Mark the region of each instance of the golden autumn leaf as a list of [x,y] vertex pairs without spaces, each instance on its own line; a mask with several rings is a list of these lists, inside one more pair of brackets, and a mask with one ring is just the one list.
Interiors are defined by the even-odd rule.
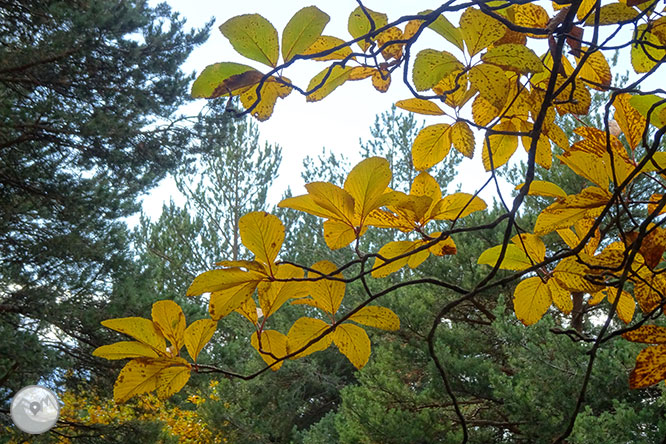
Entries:
[[641,351],[637,357],[635,367],[630,374],[629,383],[630,388],[634,389],[647,387],[666,379],[666,344],[648,347]]
[[118,403],[124,403],[133,396],[156,390],[159,399],[165,399],[182,389],[189,379],[191,367],[183,358],[138,358],[130,361],[122,369],[114,385],[114,400]]
[[313,60],[320,61],[339,60],[343,60],[351,56],[352,52],[348,46],[342,46],[345,44],[344,40],[330,36],[320,36],[305,50],[301,54],[305,56],[308,56],[316,54],[325,53],[325,55],[321,55],[317,57],[313,57]]
[[503,108],[507,100],[509,89],[509,80],[505,74],[505,70],[499,67],[489,63],[482,63],[471,68],[469,72],[469,79],[472,85],[478,90],[480,95],[496,108],[500,109]]
[[312,305],[330,314],[336,314],[344,297],[346,284],[339,280],[322,278],[322,275],[331,275],[330,278],[343,279],[342,273],[333,274],[337,269],[336,265],[329,261],[321,261],[314,264],[311,268],[319,273],[311,271],[307,274],[309,279],[319,279],[310,283],[310,292],[312,299]]
[[[291,354],[304,348],[310,342],[314,340],[330,327],[327,323],[321,320],[307,317],[300,317],[291,327],[287,335],[287,353]],[[324,350],[329,347],[333,339],[331,334],[327,334],[322,338],[309,346],[297,354],[291,357],[291,359],[297,359],[318,351]]]
[[[634,299],[629,293],[625,291],[621,291],[618,303],[617,302],[616,311],[618,316],[625,324],[629,324],[633,318],[636,306]],[[612,304],[614,303],[617,295],[617,289],[609,289],[607,294],[608,302]]]
[[382,199],[392,178],[392,174],[387,160],[380,157],[370,157],[360,162],[350,171],[344,184],[344,190],[348,192],[354,200],[355,226],[361,226],[369,213],[383,205],[384,201]]
[[410,189],[410,195],[415,196],[427,196],[434,202],[440,200],[442,196],[440,187],[436,180],[428,173],[424,171],[415,176]]
[[544,71],[544,65],[534,51],[523,45],[510,43],[493,47],[483,54],[481,58],[484,62],[499,66],[501,68],[517,72],[521,74],[538,73]]
[[113,344],[101,346],[97,348],[93,351],[93,356],[99,357],[109,360],[114,360],[143,357],[156,358],[160,356],[153,348],[141,342],[135,341],[120,341]]
[[264,281],[259,284],[257,289],[259,304],[265,319],[272,315],[287,301],[292,298],[296,299],[306,296],[310,290],[308,282],[292,279],[302,279],[305,275],[301,268],[288,264],[279,264],[274,277],[278,280]]
[[599,291],[605,287],[594,283],[586,278],[593,274],[591,269],[587,266],[577,261],[577,257],[568,257],[560,262],[556,267],[553,273],[553,277],[559,286],[572,292],[581,292],[594,293]]
[[171,344],[171,352],[177,355],[184,344],[184,334],[186,326],[185,316],[180,306],[172,300],[165,300],[153,303],[151,316],[155,325],[159,328],[163,335]]
[[586,83],[586,84],[595,89],[603,91],[608,89],[610,87],[612,80],[612,75],[610,67],[602,52],[596,51],[588,54],[589,48],[584,48],[580,57],[576,57],[577,63],[581,68],[579,75]]
[[530,277],[520,282],[516,287],[514,291],[514,298],[513,300],[514,308],[517,318],[525,325],[530,325],[534,324],[540,320],[549,308],[552,302],[551,294],[547,284],[538,277]]
[[606,25],[613,25],[628,22],[634,20],[638,14],[637,10],[629,6],[626,3],[618,2],[604,5],[601,6],[598,21],[594,14],[590,15],[585,22],[585,26]]
[[483,97],[481,95],[477,95],[474,100],[472,104],[472,114],[474,122],[475,123],[480,126],[486,126],[499,116],[501,110],[496,107],[491,103]]
[[[376,278],[385,277],[392,273],[397,271],[407,264],[410,258],[407,254],[415,249],[417,245],[412,241],[392,241],[382,247],[377,254],[386,259],[386,261],[378,257],[375,260],[371,275]],[[404,255],[406,256],[396,260],[390,260],[394,258]]]
[[202,294],[228,290],[237,287],[241,287],[253,283],[255,287],[260,280],[266,278],[266,274],[254,271],[245,271],[238,268],[231,268],[229,269],[218,269],[206,271],[195,278],[185,294],[188,296],[197,296]]
[[217,328],[217,322],[211,319],[200,319],[190,324],[186,329],[184,333],[184,340],[186,348],[192,360],[196,362],[198,356],[205,346],[211,339]]
[[354,366],[359,370],[365,366],[369,358],[371,350],[371,344],[366,332],[361,328],[355,325],[349,324],[343,324],[337,326],[333,334],[333,341],[343,355],[345,355]]
[[268,213],[261,211],[249,213],[241,217],[239,221],[239,231],[242,242],[251,252],[255,254],[255,259],[260,262],[267,265],[270,272],[274,272],[274,263],[281,248],[284,238],[285,233],[283,224],[277,217]]
[[573,309],[573,303],[570,291],[562,288],[558,285],[555,279],[549,279],[547,283],[547,287],[550,292],[553,303],[560,311],[566,315],[570,314]]
[[496,41],[503,37],[507,28],[499,21],[487,15],[478,9],[470,7],[465,10],[461,16],[459,25],[468,52],[470,56],[474,56],[482,50],[488,47]]
[[210,296],[209,307],[209,313],[212,319],[216,321],[238,309],[250,298],[259,284],[260,280],[247,281],[229,288],[212,292]]
[[541,212],[537,218],[534,230],[535,234],[543,235],[561,228],[567,228],[572,226],[581,219],[586,218],[594,219],[599,215],[610,200],[611,195],[608,191],[595,187],[588,187],[580,193],[576,195],[571,195],[559,201],[552,204]]
[[424,91],[432,88],[439,83],[442,79],[455,71],[461,70],[463,67],[462,63],[452,54],[446,51],[438,51],[431,49],[426,49],[419,52],[416,56],[412,73],[412,80],[417,91]]
[[328,220],[323,223],[324,235],[324,239],[327,246],[332,250],[340,249],[348,245],[357,238],[357,234],[353,227],[349,224],[335,220]]
[[518,136],[509,133],[517,132],[515,125],[509,120],[503,120],[492,128],[493,131],[500,131],[505,133],[500,134],[492,133],[484,138],[482,157],[483,165],[487,172],[498,168],[507,163],[517,149],[518,143]]
[[486,203],[480,198],[464,192],[459,192],[446,196],[436,203],[431,213],[431,218],[438,220],[456,220],[469,215],[474,212],[485,210],[487,207]]
[[445,115],[444,111],[436,104],[430,100],[426,100],[417,98],[410,98],[412,99],[407,99],[396,102],[396,106],[407,111],[420,114],[429,115]]
[[264,121],[270,118],[272,114],[278,98],[282,99],[288,96],[292,92],[292,87],[288,85],[289,80],[285,78],[276,79],[270,77],[262,86],[260,92],[261,96],[258,103],[256,103],[258,99],[256,87],[252,86],[239,95],[241,102],[246,109],[255,106],[251,112],[252,116],[260,121]]
[[125,334],[150,347],[157,353],[162,356],[166,356],[166,344],[165,339],[162,333],[154,322],[148,319],[137,317],[128,317],[124,318],[120,318],[105,320],[100,323],[108,328],[119,332]]
[[649,344],[666,344],[666,327],[664,327],[653,325],[642,325],[636,329],[623,333],[622,337],[630,341]]
[[378,306],[367,306],[362,308],[351,316],[348,319],[357,323],[386,330],[393,331],[400,329],[400,321],[398,316],[391,310],[387,308]]
[[[284,361],[276,362],[287,355],[287,337],[283,334],[274,330],[262,330],[259,336],[255,330],[251,337],[251,345],[257,350],[264,361],[267,365],[272,366],[271,370],[276,371],[281,367]],[[277,362],[274,366],[273,364]]]
[[458,121],[450,128],[450,135],[453,147],[466,157],[471,158],[473,157],[475,146],[474,134],[467,123],[462,121]]
[[524,251],[528,258],[532,260],[535,264],[541,262],[545,259],[546,247],[540,237],[530,233],[522,233],[514,236],[511,240],[517,247]]
[[639,113],[630,103],[631,95],[624,93],[615,96],[615,100],[613,103],[615,110],[614,118],[621,129],[631,149],[634,150],[641,142],[642,135],[646,128],[647,122],[644,116]]
[[[567,194],[557,185],[551,182],[534,180],[530,184],[528,194],[529,195],[547,197],[552,197],[560,199],[566,198]],[[518,190],[522,189],[525,184],[520,184],[514,189]]]
[[[517,25],[530,28],[546,29],[550,19],[548,12],[541,6],[531,3],[526,3],[524,4],[519,4],[515,5],[514,22]],[[528,34],[526,35],[536,38],[546,38],[546,35]]]
[[449,152],[451,145],[451,135],[450,130],[451,126],[448,124],[435,124],[423,128],[417,135],[412,146],[412,156],[414,167],[419,171],[427,169],[435,165],[443,160]]
[[[505,249],[505,253],[499,268],[502,269],[519,271],[529,268],[537,262],[530,261],[524,250],[514,244],[508,244]],[[484,264],[493,267],[495,266],[499,259],[502,248],[502,244],[485,250],[479,257],[477,261],[478,264]]]

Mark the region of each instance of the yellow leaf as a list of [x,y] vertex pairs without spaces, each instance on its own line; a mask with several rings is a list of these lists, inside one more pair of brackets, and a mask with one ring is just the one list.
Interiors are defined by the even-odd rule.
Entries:
[[[616,307],[617,314],[620,319],[626,324],[630,323],[633,317],[635,310],[636,305],[632,295],[625,291],[621,291],[620,298]],[[617,289],[610,289],[608,292],[608,301],[612,304],[614,304],[617,293]]]
[[[596,0],[582,0],[579,7],[577,11],[577,16],[578,20],[582,20],[595,8],[596,4]],[[594,14],[594,12],[591,13]]]
[[196,362],[199,354],[205,346],[211,339],[217,328],[217,322],[211,319],[202,319],[195,321],[186,328],[184,335],[184,340],[186,348],[192,360]]
[[503,69],[497,66],[487,63],[482,63],[471,68],[469,72],[469,78],[472,85],[478,90],[480,95],[495,107],[500,109],[504,107],[507,99],[509,88],[509,81]]
[[158,327],[151,320],[138,317],[127,317],[125,318],[120,318],[105,320],[100,323],[108,328],[130,336],[140,342],[150,347],[160,355],[166,356],[166,344],[165,339]]
[[516,287],[514,291],[514,308],[517,318],[525,325],[530,325],[534,324],[540,320],[549,308],[552,302],[552,297],[547,285],[538,277],[530,277],[520,282]]
[[278,35],[276,30],[268,20],[258,14],[246,14],[231,18],[219,27],[220,30],[238,53],[246,57],[273,67],[277,65],[279,53]]
[[121,341],[113,344],[101,346],[97,348],[93,351],[93,356],[99,357],[109,360],[116,360],[128,358],[148,357],[153,358],[159,357],[158,353],[151,347],[143,343],[135,341]]
[[[530,184],[528,195],[531,195],[547,197],[554,197],[559,199],[566,198],[567,194],[557,185],[551,182],[534,180]],[[522,189],[525,184],[520,184],[514,189],[518,190]]]
[[535,263],[542,262],[545,258],[546,249],[544,244],[540,237],[530,233],[523,233],[514,236],[511,240],[517,246],[526,253],[527,256]]
[[567,245],[570,249],[575,249],[580,241],[577,235],[569,228],[561,229],[556,230],[558,234]]
[[432,88],[435,93],[443,98],[448,106],[455,108],[460,108],[466,104],[477,92],[474,88],[469,86],[469,76],[467,72],[463,73],[459,71],[455,71],[441,79],[439,83]]
[[641,279],[636,282],[634,286],[634,295],[641,310],[645,313],[649,313],[659,306],[664,302],[663,297],[666,293],[666,278],[663,273],[656,274],[651,271],[647,271],[647,267],[643,267],[645,271],[641,273]]
[[643,325],[636,329],[622,334],[622,337],[630,341],[635,342],[651,344],[666,344],[666,327],[664,327],[653,325]]
[[377,43],[378,47],[382,48],[382,55],[386,61],[392,58],[398,60],[402,55],[402,49],[405,43],[390,43],[403,39],[403,33],[398,27],[390,27],[380,33],[377,37]]
[[214,64],[207,66],[197,78],[192,86],[191,94],[193,98],[213,98],[231,95],[257,84],[262,78],[264,74],[249,66],[231,62],[223,62]]
[[344,354],[357,369],[363,368],[368,361],[371,350],[371,344],[366,332],[360,327],[350,324],[337,325],[333,335],[333,341],[343,355]]
[[209,312],[212,319],[216,321],[241,307],[253,293],[260,281],[257,280],[253,281],[248,281],[238,285],[222,290],[210,293]]
[[[250,113],[259,121],[264,121],[270,118],[273,112],[274,107],[278,98],[284,98],[290,94],[292,90],[291,86],[278,82],[276,79],[270,78],[262,85],[261,92],[261,96],[259,101]],[[240,95],[240,99],[243,106],[247,109],[254,105],[258,98],[255,87],[251,87]],[[281,79],[289,84],[289,79],[283,78]]]
[[549,279],[547,283],[548,291],[549,289],[552,299],[553,303],[560,311],[566,315],[570,314],[573,308],[573,303],[570,292],[560,287],[554,279]]
[[348,245],[357,238],[357,234],[353,227],[345,223],[334,220],[328,220],[323,223],[324,235],[324,239],[327,246],[332,250],[340,249]]
[[[376,30],[387,25],[388,21],[386,14],[376,12],[365,7],[365,11],[360,6],[353,10],[348,19],[348,31],[355,39],[368,34],[372,29]],[[357,43],[364,52],[369,48],[370,42],[366,39],[357,41]],[[371,28],[371,24],[366,15],[366,11],[369,14],[375,27]]]
[[570,257],[561,261],[556,267],[553,273],[553,277],[559,286],[572,292],[581,292],[594,293],[603,289],[603,285],[594,284],[585,277],[592,274],[590,269],[585,265],[578,262],[576,257]]
[[[523,250],[516,245],[512,244],[508,244],[502,262],[498,268],[502,269],[519,271],[529,268],[535,264],[527,257],[527,256]],[[485,250],[479,257],[477,261],[478,264],[485,264],[494,267],[499,258],[502,247],[502,244]]]
[[382,198],[392,178],[392,174],[387,160],[380,157],[370,157],[360,162],[350,171],[344,184],[344,190],[348,192],[353,198],[355,203],[354,211],[355,215],[355,223],[357,226],[362,225],[367,215],[372,211],[378,208]]
[[277,268],[275,275],[276,281],[265,281],[260,283],[257,287],[259,304],[265,319],[269,318],[273,314],[289,299],[305,297],[308,293],[310,289],[308,283],[303,281],[288,281],[291,279],[302,279],[304,274],[302,269],[290,264],[280,264]]
[[338,218],[338,211],[333,212],[321,207],[321,206],[314,201],[313,196],[308,194],[284,199],[278,204],[278,207],[283,208],[289,208],[305,212],[312,215],[324,218]]
[[255,254],[255,259],[260,262],[267,265],[271,273],[274,269],[274,263],[283,243],[285,234],[284,227],[281,221],[275,216],[263,211],[258,211],[249,213],[241,217],[239,221],[239,231],[242,242],[251,252]]
[[[541,133],[537,141],[535,156],[535,162],[540,166],[549,170],[552,165],[552,154],[550,141],[545,134]],[[530,151],[532,142],[532,138],[528,136],[521,136],[521,142],[526,152]],[[520,120],[520,128],[521,132],[526,133],[532,131],[533,127],[532,123]]]
[[473,157],[475,146],[474,134],[466,122],[458,121],[450,129],[452,143],[455,149],[465,156],[471,159]]
[[188,289],[186,295],[189,296],[196,296],[201,294],[227,290],[238,286],[242,286],[253,282],[255,286],[262,279],[267,275],[251,271],[246,271],[236,268],[230,269],[218,269],[205,272],[196,277]]
[[[287,336],[287,353],[290,354],[303,349],[310,342],[314,340],[330,327],[327,323],[321,320],[312,318],[302,317],[297,320],[290,329]],[[332,341],[332,335],[329,333],[319,340],[294,356],[290,359],[297,359],[318,351],[324,350],[329,347]]]
[[314,182],[304,185],[311,197],[313,202],[327,213],[333,215],[333,218],[347,223],[353,225],[354,205],[355,205],[354,198],[345,190],[333,184],[325,182]]
[[365,66],[356,66],[358,67],[353,67],[350,73],[349,78],[350,81],[354,81],[361,80],[366,78],[371,77],[376,70],[373,68]]
[[[610,67],[602,52],[600,51],[595,51],[587,56],[582,65],[579,75],[582,80],[586,81],[587,84],[594,89],[602,91],[606,90],[610,87],[612,80],[612,75]],[[582,56],[580,57],[576,57],[577,63],[580,65],[582,61]],[[586,54],[589,48],[585,48],[582,52]]]
[[172,354],[173,352],[176,356],[184,344],[184,334],[186,326],[185,316],[180,306],[172,300],[165,300],[154,303],[152,309],[152,317],[153,321],[161,331],[163,335],[172,344]]
[[517,72],[521,74],[538,73],[544,70],[543,64],[537,55],[530,49],[523,45],[510,43],[494,47],[487,51],[481,58],[484,62],[499,66],[501,68]]
[[373,277],[378,278],[385,277],[392,273],[397,271],[408,263],[410,256],[406,256],[394,261],[389,261],[394,258],[406,254],[415,249],[415,244],[411,241],[392,241],[383,246],[379,251],[378,255],[385,258],[388,261],[385,261],[379,257],[376,258],[373,267],[371,274]]
[[[489,134],[484,140],[482,155],[483,164],[487,172],[498,168],[508,162],[514,153],[518,145],[518,136],[509,134]],[[492,128],[493,131],[516,132],[517,130],[514,124],[509,120],[503,120]]]
[[659,345],[645,348],[639,354],[636,360],[636,365],[630,374],[629,385],[631,389],[643,388],[658,383],[666,378],[666,345]]
[[463,13],[460,19],[460,27],[469,55],[473,56],[489,46],[504,36],[507,28],[499,21],[487,15],[478,9],[470,7],[468,7]]
[[330,314],[336,313],[344,297],[346,284],[342,281],[324,278],[321,278],[322,275],[329,275],[333,278],[338,279],[343,279],[343,275],[339,273],[331,275],[337,269],[336,265],[329,261],[321,261],[314,264],[311,268],[319,272],[308,272],[308,278],[313,279],[320,279],[310,283],[310,292],[315,306]]
[[599,157],[595,154],[579,151],[569,151],[557,157],[567,166],[578,175],[590,181],[604,189],[608,187],[609,179],[605,165]]
[[[518,4],[514,6],[515,11],[514,18],[515,25],[531,28],[545,29],[547,26],[550,19],[547,11],[541,6],[531,3],[524,4]],[[546,35],[538,35],[527,33],[528,36],[536,38],[546,38]]]
[[312,55],[327,52],[327,54],[318,57],[314,57],[313,60],[320,61],[339,60],[343,60],[351,55],[352,53],[351,49],[347,46],[342,47],[338,49],[333,49],[345,44],[344,40],[330,36],[319,36],[312,45],[302,52],[302,55]]
[[[429,248],[428,251],[433,254],[437,256],[453,255],[457,253],[457,248],[455,243],[451,237],[448,237],[443,240],[438,242],[434,245]],[[431,237],[436,238],[442,234],[439,232],[435,232],[430,235]]]
[[433,202],[442,198],[440,187],[436,180],[431,175],[424,171],[415,176],[410,189],[410,195],[415,196],[428,196]]
[[165,399],[182,389],[189,379],[190,375],[190,365],[183,358],[138,358],[127,363],[121,371],[114,385],[114,400],[118,403],[123,403],[133,396],[157,390],[157,394],[160,399]]
[[456,220],[469,215],[474,212],[485,210],[487,207],[486,203],[480,198],[464,192],[460,192],[446,196],[438,202],[432,212],[431,217],[432,219],[441,220]]
[[654,34],[648,31],[646,24],[641,24],[636,29],[634,33],[634,38],[637,42],[632,42],[631,49],[631,62],[634,69],[637,73],[644,73],[649,71],[657,65],[662,58],[666,55],[666,51],[659,38]]
[[255,301],[251,298],[247,298],[235,311],[240,314],[251,322],[255,327],[258,323],[259,313]]
[[368,326],[379,328],[385,330],[394,331],[400,329],[400,321],[398,316],[391,310],[387,308],[378,306],[366,306],[361,309],[350,317],[349,320]]
[[638,14],[638,11],[624,3],[619,2],[617,3],[612,3],[601,6],[598,22],[596,22],[596,15],[592,14],[588,17],[585,23],[585,26],[595,26],[595,24],[602,25],[610,25],[623,23],[633,21]]
[[313,44],[321,34],[324,28],[331,18],[315,6],[310,6],[301,9],[291,18],[285,27],[282,34],[282,53],[283,59],[286,63],[296,55],[301,54]]
[[429,100],[420,99],[416,98],[401,100],[396,102],[396,106],[407,111],[420,114],[429,115],[445,115],[444,111],[436,104]]
[[615,109],[614,117],[622,131],[631,149],[634,150],[641,142],[642,134],[646,128],[647,122],[645,118],[630,104],[631,95],[624,93],[616,96],[613,105]]
[[552,204],[541,212],[537,218],[534,230],[535,234],[539,235],[543,235],[558,229],[571,227],[575,223],[581,219],[586,218],[594,219],[602,212],[603,208],[610,201],[611,195],[606,191],[596,187],[588,187],[578,194],[569,196],[562,200]]
[[485,126],[487,125],[500,115],[500,110],[480,95],[477,95],[472,104],[472,111],[473,119],[476,124],[480,126]]
[[374,70],[372,77],[372,83],[376,90],[383,93],[387,91],[390,86],[391,82],[391,78],[389,72],[383,72],[379,70]]
[[227,268],[243,268],[249,271],[254,271],[258,273],[266,274],[266,269],[264,265],[256,261],[242,260],[231,261],[223,260],[215,263],[216,266]]
[[274,365],[277,360],[282,358],[287,355],[287,337],[283,334],[274,330],[262,330],[259,338],[256,331],[251,335],[251,345],[257,350],[264,361],[269,366],[273,365],[271,370],[276,371],[281,367],[284,361],[281,361]]
[[419,132],[414,141],[412,147],[412,156],[414,168],[420,171],[427,169],[435,165],[444,159],[448,153],[451,146],[450,125],[446,124],[436,124],[425,127]]
[[307,91],[310,92],[306,97],[306,101],[311,102],[315,102],[321,100],[327,96],[337,88],[348,80],[353,68],[349,67],[343,67],[335,64],[333,67],[326,68],[314,77],[309,83]]
[[419,52],[416,56],[414,63],[412,74],[412,80],[417,91],[424,91],[432,88],[439,83],[442,79],[455,71],[461,70],[463,67],[462,63],[452,54],[446,51],[438,51],[431,49],[426,49]]

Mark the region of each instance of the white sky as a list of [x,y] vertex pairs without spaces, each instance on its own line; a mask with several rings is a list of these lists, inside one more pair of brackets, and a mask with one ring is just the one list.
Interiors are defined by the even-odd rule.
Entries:
[[[400,78],[395,77],[387,93],[381,94],[372,87],[369,79],[344,84],[323,100],[315,103],[307,103],[304,97],[295,91],[284,100],[278,100],[272,118],[259,124],[261,140],[282,146],[283,160],[279,176],[269,197],[270,203],[277,203],[288,185],[296,195],[304,192],[300,175],[303,157],[319,155],[324,147],[336,153],[344,153],[351,161],[352,165],[361,160],[359,154],[359,138],[368,139],[376,115],[388,110],[396,101],[412,97]],[[274,1],[262,0],[227,1],[197,0],[168,0],[169,5],[187,19],[187,26],[200,27],[214,15],[216,20],[209,40],[194,52],[183,67],[184,71],[200,73],[206,66],[217,62],[230,61],[247,64],[265,72],[269,68],[237,54],[217,27],[233,16],[249,13],[260,13],[277,28],[280,38],[282,30],[292,16],[301,8],[316,3],[293,0]],[[350,12],[358,6],[355,0],[317,1],[317,7],[328,14],[331,18],[323,33],[348,40],[347,21]],[[418,0],[407,1],[397,0],[367,0],[364,5],[375,11],[388,13],[390,20],[437,6],[437,2]],[[311,78],[327,66],[325,62],[308,62],[293,65],[284,75],[297,85],[306,88]],[[177,191],[169,180],[144,199],[144,211],[154,218],[159,216],[163,202]],[[427,43],[438,48],[453,50],[453,46],[434,32],[427,30]],[[464,164],[466,169],[472,167],[480,173],[469,176],[479,178],[479,183],[487,177],[480,166],[480,158]],[[422,116],[427,122],[438,123],[442,120]],[[450,17],[452,23],[457,24],[458,18]],[[473,182],[466,191],[473,191]]]
[[[283,100],[278,100],[273,116],[266,122],[258,123],[262,141],[280,145],[283,150],[283,160],[280,172],[269,198],[271,204],[277,203],[288,185],[296,195],[304,192],[300,176],[303,158],[308,155],[317,156],[324,147],[336,153],[343,153],[351,159],[352,165],[359,161],[359,138],[369,139],[369,130],[377,114],[389,110],[392,104],[399,100],[412,97],[400,78],[394,76],[390,90],[384,94],[377,92],[370,83],[370,79],[346,83],[320,102],[307,103],[304,97],[295,92]],[[347,20],[350,13],[358,4],[353,0],[321,0],[313,3],[294,0],[273,1],[265,0],[222,1],[204,0],[167,0],[171,7],[187,19],[187,26],[200,27],[215,15],[216,19],[209,41],[195,50],[183,68],[187,72],[199,73],[208,65],[219,62],[230,61],[247,64],[265,72],[268,68],[238,54],[218,29],[219,25],[234,16],[250,13],[260,13],[276,27],[280,36],[285,25],[297,10],[314,3],[332,18],[322,34],[348,39]],[[442,3],[423,0],[364,0],[364,5],[373,10],[388,13],[390,22],[404,15],[438,7]],[[459,169],[463,191],[475,192],[489,176],[480,165],[481,140],[477,140],[474,160],[464,160]],[[326,66],[326,62],[308,62],[296,63],[282,74],[305,90],[310,79]],[[163,202],[168,200],[176,191],[173,183],[168,180],[144,200],[144,211],[154,218],[159,216]],[[440,36],[427,29],[413,52],[429,47],[448,50],[457,55],[459,51]],[[494,185],[481,195],[490,204],[495,191]],[[443,122],[441,117],[417,116],[429,123]],[[459,17],[446,15],[454,25],[458,24]],[[505,199],[509,197],[510,186],[502,187]],[[626,61],[628,53],[620,57]],[[628,67],[616,72],[632,69]],[[617,36],[623,40],[627,36]],[[519,147],[517,152],[525,152]],[[514,156],[514,161],[522,156]],[[198,108],[191,110],[196,113]]]

